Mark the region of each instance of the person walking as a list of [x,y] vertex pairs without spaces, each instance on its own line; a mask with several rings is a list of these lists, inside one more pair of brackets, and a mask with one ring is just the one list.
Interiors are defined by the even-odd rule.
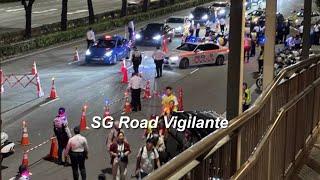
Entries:
[[303,31],[304,27],[303,26],[303,22],[302,22],[298,29],[300,37],[303,37]]
[[133,48],[134,50],[132,55],[132,59],[133,67],[135,73],[139,73],[139,66],[141,65],[142,61],[142,55],[141,53],[135,45]]
[[143,79],[140,77],[138,73],[133,73],[131,78],[129,82],[128,89],[132,90],[131,91],[131,101],[132,111],[138,112],[136,111],[141,111],[141,96],[140,98],[141,93],[141,89],[143,89],[143,85],[142,83]]
[[245,111],[250,107],[251,103],[251,92],[249,88],[248,87],[247,83],[243,83],[243,108],[242,108],[244,113],[244,111]]
[[258,59],[258,70],[259,74],[262,74],[263,73],[263,69],[264,57],[264,52],[263,48],[260,52]]
[[160,167],[159,155],[157,150],[154,147],[153,140],[151,139],[147,139],[146,144],[145,146],[141,147],[137,156],[136,169],[136,175],[137,179],[141,179],[145,177],[152,172],[158,167]]
[[156,52],[155,50],[152,56],[154,60],[154,62],[156,66],[156,78],[162,77],[162,67],[164,62],[165,54],[161,51],[159,45],[156,50]]
[[60,164],[61,165],[66,163],[66,159],[64,162],[62,155],[63,155],[63,151],[66,147],[69,139],[71,137],[71,133],[68,126],[68,122],[65,110],[66,109],[62,107],[58,109],[58,114],[55,118],[53,124],[54,133],[57,139],[58,143],[58,164]]
[[87,49],[94,44],[95,40],[95,34],[92,28],[90,26],[86,34],[87,36]]
[[251,40],[248,34],[247,34],[244,40],[244,58],[247,60],[244,62],[249,63],[250,54],[251,44]]
[[74,133],[75,135],[71,138],[69,140],[66,148],[65,155],[65,156],[69,154],[70,155],[71,163],[73,174],[73,178],[74,180],[78,180],[79,178],[79,174],[78,170],[80,170],[80,175],[81,173],[82,180],[86,180],[86,173],[85,164],[85,160],[88,159],[88,146],[86,138],[84,136],[80,135],[80,129],[77,125],[74,129]]
[[128,160],[128,155],[131,153],[130,146],[125,140],[124,142],[124,132],[119,132],[118,134],[117,141],[113,143],[110,147],[111,162],[112,166],[112,170],[113,180],[124,180],[126,179]]
[[131,19],[128,24],[128,28],[129,38],[130,41],[133,41],[133,37],[135,30],[134,24],[134,20],[132,19]]
[[189,34],[190,36],[194,36],[195,25],[193,20],[191,20],[191,23],[189,29]]
[[223,35],[225,31],[225,22],[224,18],[221,18],[219,21],[220,26],[220,30]]
[[314,37],[313,41],[315,45],[319,45],[320,31],[320,26],[319,22],[316,22],[314,26]]
[[[172,91],[172,87],[168,86],[167,88],[166,86],[166,93],[162,98],[162,102],[163,110],[168,109],[168,108],[173,110],[173,111],[177,111],[178,107],[178,101],[176,96],[174,95]],[[174,106],[172,107],[170,108],[170,106]]]
[[200,23],[198,22],[196,26],[196,37],[199,37],[200,29]]

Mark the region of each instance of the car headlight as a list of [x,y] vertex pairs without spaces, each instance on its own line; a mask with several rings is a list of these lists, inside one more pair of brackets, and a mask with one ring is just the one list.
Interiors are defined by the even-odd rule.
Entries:
[[112,51],[109,51],[105,53],[105,56],[110,57],[112,55]]
[[157,35],[153,37],[153,40],[157,40],[157,41],[161,39],[161,36],[159,35]]
[[137,39],[141,39],[141,35],[140,34],[136,34],[135,37]]
[[178,61],[179,60],[179,56],[171,56],[169,59],[172,61]]
[[207,14],[201,17],[203,18],[200,19],[204,20],[207,20],[208,19],[208,15]]
[[191,19],[195,18],[194,17],[193,14],[190,14],[188,18]]
[[225,9],[221,9],[218,13],[220,15],[224,15],[226,13]]
[[91,55],[91,51],[88,49],[85,54],[86,55],[88,56]]
[[174,29],[177,31],[183,30],[182,29],[182,27],[180,26]]

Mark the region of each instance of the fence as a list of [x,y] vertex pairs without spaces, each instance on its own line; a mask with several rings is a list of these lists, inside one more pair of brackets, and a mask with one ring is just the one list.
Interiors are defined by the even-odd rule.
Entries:
[[295,167],[308,149],[319,129],[320,115],[320,56],[315,56],[307,60],[302,61],[281,71],[271,84],[261,95],[250,109],[239,116],[231,120],[228,128],[219,130],[208,136],[190,148],[185,151],[157,170],[149,175],[147,179],[194,179],[201,180],[217,178],[228,179],[276,180],[279,179],[289,179]]

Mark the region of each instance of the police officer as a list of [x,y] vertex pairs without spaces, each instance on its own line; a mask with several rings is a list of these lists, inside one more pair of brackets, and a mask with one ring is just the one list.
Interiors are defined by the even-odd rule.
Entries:
[[130,78],[128,89],[132,90],[131,91],[131,101],[132,111],[141,111],[141,100],[140,93],[141,95],[141,90],[143,87],[142,81],[143,81],[141,77],[140,77],[138,73],[133,73],[131,79]]
[[133,67],[135,73],[139,73],[139,65],[140,65],[142,61],[142,57],[141,52],[136,48],[138,47],[134,46],[134,51],[132,55],[132,59]]
[[247,110],[250,106],[251,104],[251,92],[249,88],[248,87],[247,83],[243,83],[243,112]]
[[95,34],[92,28],[90,27],[87,32],[86,34],[87,36],[87,49],[94,44],[95,40]]
[[65,110],[66,109],[62,107],[58,109],[58,114],[54,120],[53,124],[54,128],[54,132],[58,142],[58,164],[63,164],[62,157],[63,150],[66,146],[71,135],[70,131],[68,127],[68,123],[66,114]]
[[157,74],[156,78],[162,77],[162,67],[164,62],[165,54],[161,51],[159,46],[158,46],[156,51],[154,52],[152,56],[154,60],[154,62],[156,66],[156,72]]
[[71,138],[69,139],[65,153],[65,157],[68,153],[70,156],[72,169],[73,171],[73,178],[74,180],[78,180],[79,178],[79,174],[78,169],[79,169],[81,174],[82,180],[86,180],[86,174],[85,163],[85,159],[88,159],[88,146],[86,138],[84,136],[80,135],[80,129],[78,126],[74,128],[74,131],[75,135]]

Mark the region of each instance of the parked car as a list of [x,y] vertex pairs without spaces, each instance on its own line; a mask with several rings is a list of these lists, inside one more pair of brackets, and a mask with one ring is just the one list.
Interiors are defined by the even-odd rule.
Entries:
[[168,25],[167,25],[163,23],[149,23],[143,28],[142,28],[140,32],[135,35],[135,44],[138,45],[157,46],[161,46],[163,38],[166,37],[170,40],[168,41],[171,42],[174,36],[174,29]]
[[230,3],[227,1],[217,1],[213,3],[210,7],[214,12],[215,13],[215,17],[220,18],[225,18],[229,16],[230,14]]
[[[145,0],[128,0],[127,4],[129,5],[127,6],[142,6],[144,1]],[[159,2],[161,0],[149,0],[150,5],[151,4]]]
[[204,25],[207,21],[215,22],[215,16],[213,11],[208,7],[199,6],[201,7],[196,7],[190,14],[188,18],[194,21],[194,24],[200,23],[200,25]]
[[174,34],[178,36],[183,35],[183,30],[184,30],[183,28],[185,19],[186,18],[177,16],[173,16],[166,19],[165,24],[173,28],[174,28]]

